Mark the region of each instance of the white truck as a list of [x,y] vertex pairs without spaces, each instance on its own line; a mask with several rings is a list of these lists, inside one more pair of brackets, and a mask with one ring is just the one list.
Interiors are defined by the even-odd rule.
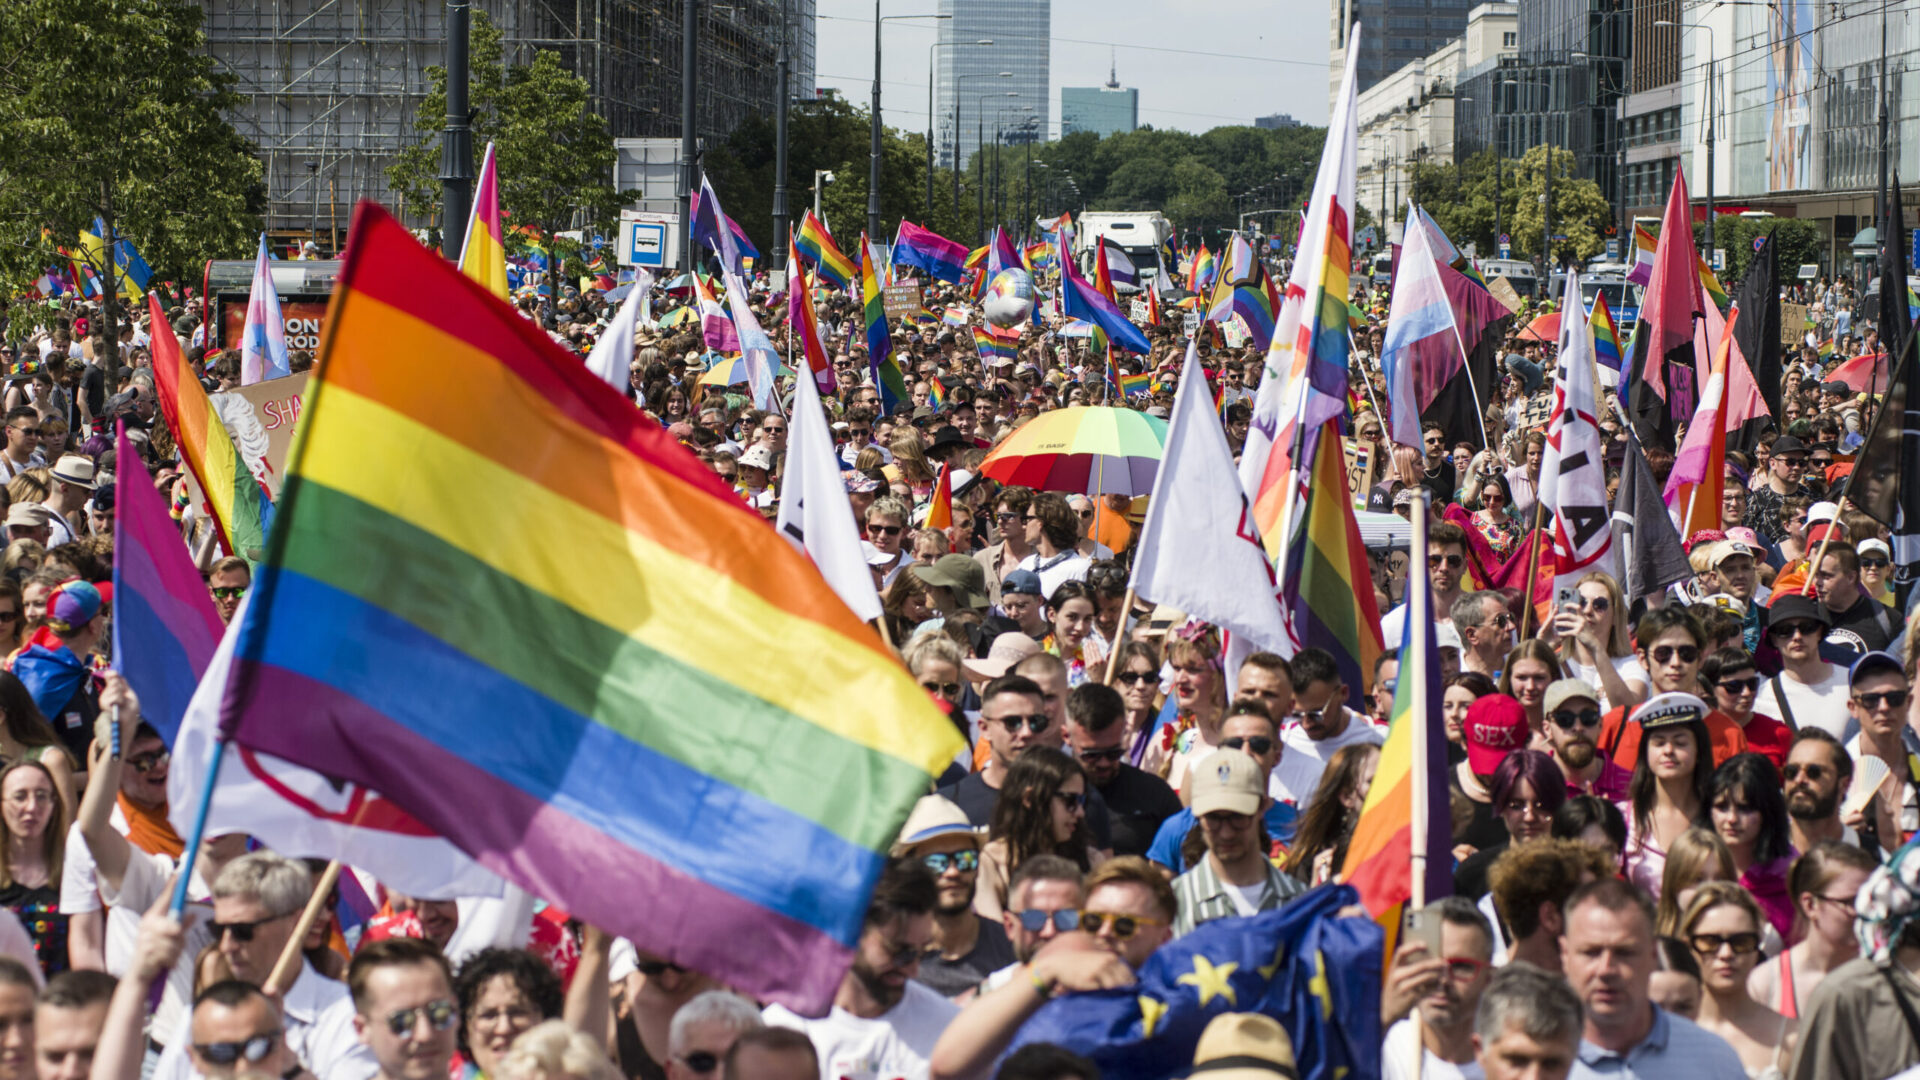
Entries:
[[1173,236],[1173,225],[1160,211],[1128,212],[1104,212],[1090,211],[1081,215],[1075,222],[1074,254],[1083,267],[1091,265],[1092,254],[1102,237],[1108,237],[1127,252],[1145,280],[1157,269],[1160,247]]

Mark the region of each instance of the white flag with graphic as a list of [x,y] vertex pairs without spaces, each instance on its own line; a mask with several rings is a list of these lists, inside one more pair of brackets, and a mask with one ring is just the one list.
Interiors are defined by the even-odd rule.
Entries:
[[1556,607],[1575,595],[1578,578],[1592,571],[1603,571],[1618,578],[1606,492],[1605,465],[1597,417],[1595,351],[1576,272],[1569,269],[1562,305],[1555,374],[1554,400],[1540,474],[1540,500],[1552,512],[1553,602]]

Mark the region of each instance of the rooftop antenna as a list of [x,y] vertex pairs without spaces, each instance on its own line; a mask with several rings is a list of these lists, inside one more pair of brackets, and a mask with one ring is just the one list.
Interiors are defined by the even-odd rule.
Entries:
[[1110,77],[1106,87],[1110,89],[1116,90],[1120,88],[1117,78],[1117,61],[1114,50],[1110,50]]

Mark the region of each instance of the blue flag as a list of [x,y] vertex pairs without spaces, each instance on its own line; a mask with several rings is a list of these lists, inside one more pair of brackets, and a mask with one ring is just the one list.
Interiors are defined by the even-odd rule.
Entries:
[[1276,911],[1211,921],[1160,948],[1142,969],[1135,987],[1070,995],[1045,1005],[1019,1030],[1008,1052],[1030,1043],[1053,1043],[1093,1060],[1105,1080],[1163,1080],[1188,1073],[1200,1034],[1215,1016],[1228,1012],[1259,1012],[1279,1020],[1292,1038],[1300,1080],[1333,1080],[1379,1076],[1382,1032],[1378,1021],[1385,932],[1365,916],[1334,917],[1339,909],[1359,902],[1358,892],[1346,885],[1327,884],[1292,900]]

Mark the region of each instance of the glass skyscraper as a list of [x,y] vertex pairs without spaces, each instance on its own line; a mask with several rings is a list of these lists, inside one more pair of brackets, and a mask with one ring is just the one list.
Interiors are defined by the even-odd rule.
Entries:
[[[967,166],[983,140],[990,146],[997,131],[1005,131],[1007,142],[1045,139],[1050,125],[1050,0],[939,0],[936,13],[952,17],[941,20],[934,64],[935,111],[933,128],[937,163],[942,167]],[[980,40],[993,40],[992,46],[975,45]],[[1012,73],[1006,78],[997,77],[1000,72]]]

